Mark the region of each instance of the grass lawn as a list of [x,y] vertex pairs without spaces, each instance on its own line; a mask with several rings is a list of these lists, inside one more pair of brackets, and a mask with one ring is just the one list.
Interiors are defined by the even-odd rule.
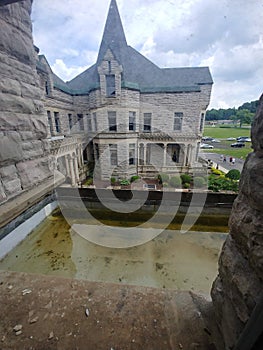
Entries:
[[221,154],[228,156],[231,156],[237,158],[241,158],[245,159],[248,154],[252,151],[250,142],[246,142],[244,148],[232,148],[229,146],[237,141],[227,141],[226,138],[232,137],[236,138],[239,136],[245,136],[250,137],[250,129],[247,127],[242,128],[236,127],[221,127],[223,128],[217,127],[207,126],[204,130],[203,136],[210,136],[221,140],[221,144],[211,143],[214,147],[214,149],[202,149],[202,152],[209,152]]
[[213,153],[222,154],[226,156],[231,156],[237,158],[245,159],[248,154],[252,152],[252,151],[251,147],[246,145],[246,147],[242,148],[222,148],[206,149],[202,149],[202,152],[206,152]]
[[250,137],[250,129],[246,127],[242,128],[236,127],[221,127],[223,128],[218,127],[206,126],[204,129],[203,137],[204,136],[210,136],[214,138],[223,139],[225,139],[231,137],[235,137],[243,136]]

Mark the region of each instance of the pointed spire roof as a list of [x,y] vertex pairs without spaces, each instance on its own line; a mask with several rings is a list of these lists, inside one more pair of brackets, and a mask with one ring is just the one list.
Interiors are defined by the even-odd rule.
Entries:
[[111,0],[108,15],[106,22],[102,39],[98,56],[97,63],[99,63],[104,57],[108,48],[109,48],[113,51],[118,51],[123,48],[127,46],[127,43],[120,16],[117,5],[116,0]]
[[98,55],[97,62],[92,66],[66,84],[73,94],[85,94],[100,87],[100,79],[98,69],[106,54],[108,49],[110,49],[115,58],[122,67],[122,87],[138,90],[142,93],[167,92],[179,92],[200,91],[200,85],[213,83],[208,67],[186,68],[169,68],[171,69],[160,68],[133,48],[127,45],[126,39],[117,5],[116,0],[111,0],[110,6]]

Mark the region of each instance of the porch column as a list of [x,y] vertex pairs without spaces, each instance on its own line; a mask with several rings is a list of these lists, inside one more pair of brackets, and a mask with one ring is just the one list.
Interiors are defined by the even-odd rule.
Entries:
[[166,165],[166,161],[167,151],[167,144],[164,144],[164,148],[163,159],[163,167],[167,166]]
[[188,150],[188,145],[185,144],[184,147],[184,153],[183,166],[186,166],[187,164],[187,160],[188,154],[187,156]]
[[144,151],[143,156],[144,154],[143,159],[144,159],[143,164],[146,165],[146,156],[147,148],[147,144],[144,144]]
[[70,177],[70,171],[68,157],[67,155],[63,158],[65,158],[66,171],[67,177]]
[[77,182],[78,184],[80,179],[79,177],[78,162],[78,158],[76,154],[74,157],[73,155],[74,165],[75,178]]
[[80,168],[83,166],[84,162],[83,162],[82,147],[81,145],[78,145],[77,149],[77,153],[78,163]]
[[73,159],[72,155],[69,155],[68,157],[69,165],[70,173],[71,181],[71,185],[74,186],[76,185],[75,173],[74,170]]

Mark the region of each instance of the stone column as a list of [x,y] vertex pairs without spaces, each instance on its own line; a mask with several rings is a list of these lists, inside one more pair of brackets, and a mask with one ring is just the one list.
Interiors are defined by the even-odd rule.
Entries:
[[186,166],[187,164],[187,160],[188,154],[187,156],[188,149],[188,145],[184,144],[186,145],[180,147],[183,147],[184,155],[183,162],[183,166]]
[[67,177],[70,177],[70,171],[68,157],[67,156],[63,157],[65,158],[65,163],[66,169]]
[[147,144],[144,144],[143,160],[143,164],[146,165],[147,164],[146,160],[148,159],[146,159],[147,149]]
[[69,164],[69,168],[70,172],[71,182],[72,186],[75,186],[76,184],[75,174],[74,169],[73,159],[72,155],[69,155],[68,158]]
[[78,150],[77,155],[78,153],[78,159],[79,167],[82,167],[84,164],[82,149],[82,145],[80,145],[78,146]]
[[164,148],[163,159],[163,167],[167,166],[166,165],[166,161],[167,151],[167,144],[164,144]]
[[74,170],[76,182],[79,183],[80,180],[79,175],[78,162],[78,158],[76,154],[74,157],[73,155],[74,166]]

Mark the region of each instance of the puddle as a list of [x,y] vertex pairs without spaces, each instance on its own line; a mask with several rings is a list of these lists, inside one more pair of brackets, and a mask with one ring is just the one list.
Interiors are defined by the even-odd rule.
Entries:
[[[33,232],[0,262],[0,269],[33,273],[53,275],[86,280],[129,284],[194,291],[208,294],[211,288],[212,283],[217,274],[217,267],[218,257],[223,243],[226,237],[226,233],[192,231],[182,235],[178,230],[166,230],[149,242],[135,247],[121,249],[104,247],[91,243],[72,231],[62,215],[55,213],[42,222]],[[92,230],[92,225],[87,226]]]

